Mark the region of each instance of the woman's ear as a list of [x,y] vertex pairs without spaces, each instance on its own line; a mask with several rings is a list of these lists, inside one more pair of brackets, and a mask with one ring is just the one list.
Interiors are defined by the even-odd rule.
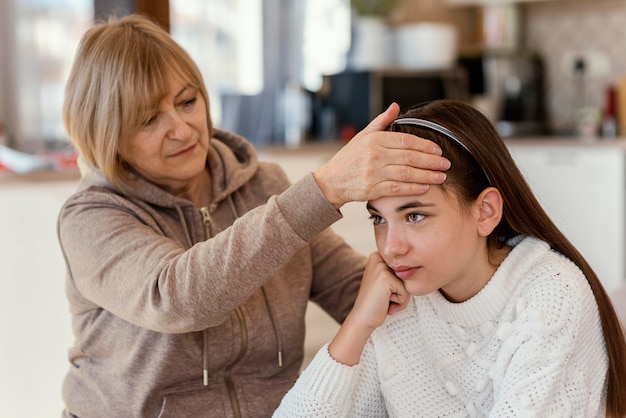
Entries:
[[501,221],[503,209],[503,200],[499,190],[493,187],[489,187],[481,192],[476,201],[479,213],[477,221],[477,230],[481,236],[489,236],[491,233]]

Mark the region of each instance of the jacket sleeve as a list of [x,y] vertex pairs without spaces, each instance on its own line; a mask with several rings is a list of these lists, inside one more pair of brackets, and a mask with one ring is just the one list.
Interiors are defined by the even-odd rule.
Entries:
[[313,259],[313,280],[311,294],[311,300],[319,305],[338,322],[342,323],[352,307],[357,295],[364,269],[366,260],[365,256],[357,252],[335,233],[331,229],[327,229],[314,238],[310,246]]
[[68,271],[68,292],[74,314],[97,307],[101,307],[134,324],[156,331],[174,333],[195,331],[221,324],[232,310],[256,291],[291,257],[342,216],[325,198],[312,176],[308,175],[279,194],[272,196],[266,203],[251,210],[239,218],[226,230],[206,241],[200,242],[187,249],[146,221],[138,218],[135,213],[114,200],[116,195],[99,196],[97,202],[87,193],[77,195],[65,204],[59,216],[58,234]]

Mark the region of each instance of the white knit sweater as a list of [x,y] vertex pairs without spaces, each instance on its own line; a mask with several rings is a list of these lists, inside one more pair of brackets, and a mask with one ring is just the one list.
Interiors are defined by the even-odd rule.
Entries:
[[450,303],[438,292],[414,298],[405,310],[388,318],[384,325],[373,333],[358,364],[351,367],[340,364],[330,357],[326,345],[322,348],[275,412],[275,417],[468,417],[480,416],[503,417],[604,417],[608,361],[597,306],[587,281],[580,270],[570,260],[551,250],[544,242],[526,237],[513,249],[481,292],[464,303]]

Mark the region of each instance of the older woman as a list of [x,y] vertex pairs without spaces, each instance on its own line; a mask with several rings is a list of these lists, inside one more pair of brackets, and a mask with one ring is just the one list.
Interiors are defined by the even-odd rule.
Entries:
[[70,367],[63,386],[66,417],[127,416],[138,417],[269,416],[296,379],[303,359],[304,317],[308,299],[316,302],[338,321],[342,321],[352,306],[364,267],[364,259],[327,228],[342,216],[338,209],[348,201],[362,201],[386,195],[421,194],[432,184],[443,182],[448,163],[434,144],[407,134],[383,132],[398,113],[397,105],[390,107],[321,168],[291,186],[279,166],[259,162],[251,144],[236,134],[212,128],[208,97],[198,67],[168,34],[146,18],[132,16],[96,25],[84,34],[66,88],[64,123],[87,168],[76,193],[64,205],[59,216],[58,235],[67,266],[66,288],[72,314],[75,343],[69,353]]

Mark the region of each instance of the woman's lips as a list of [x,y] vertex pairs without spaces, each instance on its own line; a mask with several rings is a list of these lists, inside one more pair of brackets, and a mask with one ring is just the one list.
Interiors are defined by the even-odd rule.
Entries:
[[177,157],[184,157],[193,153],[194,149],[195,151],[196,144],[195,144],[188,147],[170,155],[170,157],[176,158]]

